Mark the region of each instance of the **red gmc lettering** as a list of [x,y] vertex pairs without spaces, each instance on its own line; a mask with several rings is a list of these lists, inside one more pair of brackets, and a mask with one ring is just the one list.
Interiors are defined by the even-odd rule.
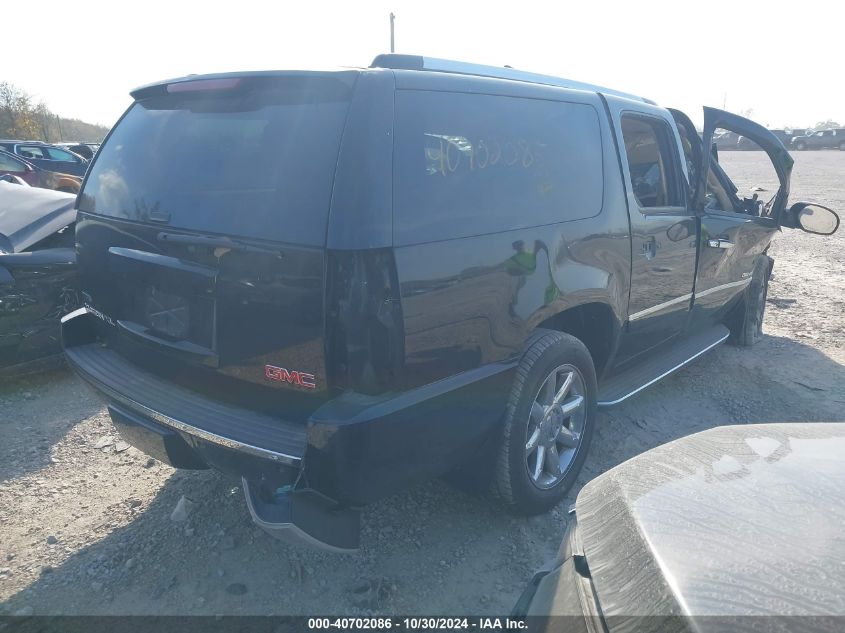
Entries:
[[297,371],[288,371],[287,369],[270,365],[265,365],[265,377],[269,380],[284,382],[304,388],[309,389],[316,389],[315,376],[311,374]]

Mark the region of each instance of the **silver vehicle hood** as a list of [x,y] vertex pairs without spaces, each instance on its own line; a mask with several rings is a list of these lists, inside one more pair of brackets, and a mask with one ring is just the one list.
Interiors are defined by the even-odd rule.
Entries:
[[[627,461],[590,482],[578,496],[576,510],[586,560],[602,610],[613,631],[642,628],[644,616],[845,615],[845,423],[728,426],[716,428],[668,443]],[[696,618],[684,621],[695,630],[710,630],[707,623],[718,619]]]
[[77,197],[73,194],[19,185],[0,181],[0,253],[15,253],[23,251],[43,239],[74,222],[76,218],[74,206]]

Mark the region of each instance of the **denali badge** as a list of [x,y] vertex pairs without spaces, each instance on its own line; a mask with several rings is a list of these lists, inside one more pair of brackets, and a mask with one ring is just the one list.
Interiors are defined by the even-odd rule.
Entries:
[[287,369],[270,365],[265,365],[265,377],[269,380],[284,382],[300,387],[308,389],[316,389],[315,376],[311,374],[297,371],[288,371]]
[[[115,323],[112,318],[96,309],[87,302],[82,305],[88,312],[96,317],[112,326],[115,326]],[[88,295],[88,299],[90,299],[90,295]]]

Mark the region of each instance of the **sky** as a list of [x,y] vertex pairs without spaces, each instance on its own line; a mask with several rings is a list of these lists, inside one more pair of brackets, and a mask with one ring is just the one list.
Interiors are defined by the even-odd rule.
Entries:
[[793,3],[726,1],[673,2],[588,0],[550,2],[390,1],[305,2],[156,0],[138,2],[87,0],[38,0],[39,19],[27,18],[27,28],[4,28],[5,55],[0,71],[0,81],[8,81],[45,102],[56,114],[111,126],[130,103],[129,91],[138,85],[192,73],[368,65],[376,54],[389,51],[389,12],[395,13],[396,52],[446,58],[550,74],[601,85],[651,98],[663,106],[679,108],[699,123],[702,104],[740,112],[752,111],[752,119],[770,127],[805,127],[830,118],[845,125],[845,43],[824,26],[845,23],[845,3],[814,0]]

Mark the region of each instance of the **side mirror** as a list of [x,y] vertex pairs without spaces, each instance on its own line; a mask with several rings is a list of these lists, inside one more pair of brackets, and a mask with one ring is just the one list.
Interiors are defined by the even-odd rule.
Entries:
[[713,141],[710,149],[713,160],[718,163],[719,159],[718,154],[718,147],[715,141]]
[[784,225],[794,228],[799,228],[811,234],[824,235],[831,235],[837,231],[840,223],[840,218],[834,211],[826,207],[820,205],[807,203],[797,203],[788,210],[789,223]]
[[677,223],[671,226],[667,229],[667,238],[673,242],[677,242],[689,238],[692,234],[691,228],[689,222],[685,220]]

